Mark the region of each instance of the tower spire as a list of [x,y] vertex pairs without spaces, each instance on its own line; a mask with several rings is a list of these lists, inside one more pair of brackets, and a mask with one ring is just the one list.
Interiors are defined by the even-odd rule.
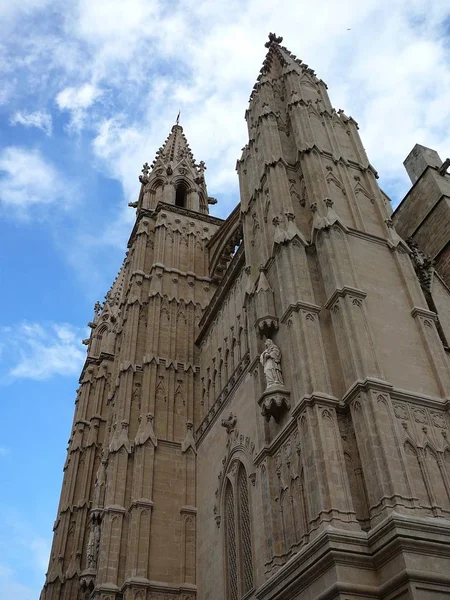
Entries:
[[197,163],[179,121],[181,111],[179,111],[175,123],[172,127],[170,132],[163,145],[159,148],[151,165],[146,162],[139,177],[142,187],[138,202],[130,205],[139,209],[145,209],[153,210],[159,202],[171,204],[197,212],[208,214],[208,197],[204,173],[206,167],[203,161]]
[[279,36],[278,36],[274,33],[270,32],[268,36],[269,40],[265,43],[265,47],[269,49],[272,44],[281,44],[282,40],[283,42],[283,37]]

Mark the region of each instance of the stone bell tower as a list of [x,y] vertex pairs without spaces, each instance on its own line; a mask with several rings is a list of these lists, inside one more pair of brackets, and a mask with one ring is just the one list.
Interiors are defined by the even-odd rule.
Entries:
[[[448,232],[436,216],[446,216],[447,166],[435,157],[430,165],[423,157],[430,149],[417,149],[412,159],[417,181],[394,216],[361,143],[356,121],[331,105],[325,82],[281,44],[282,39],[270,33],[266,56],[246,110],[249,139],[237,164],[241,200],[225,221],[209,216],[204,163],[196,164],[178,122],[152,162],[144,165],[134,224],[125,261],[102,306],[97,302],[77,399],[43,600],[438,600],[450,597],[449,561],[450,557],[450,360],[450,291],[419,244],[436,221],[440,222],[439,256],[447,247]],[[394,222],[418,240],[407,243],[396,231]],[[431,188],[435,196],[422,199]]]
[[181,127],[176,123],[151,166],[145,164],[140,177],[141,188],[136,207],[136,219],[123,265],[103,305],[96,304],[90,339],[86,340],[88,355],[80,380],[72,435],[70,440],[49,568],[42,596],[43,600],[94,598],[105,600],[146,598],[163,590],[172,599],[192,599],[196,589],[196,533],[195,448],[192,423],[196,420],[199,358],[194,342],[196,327],[215,287],[209,279],[206,245],[221,221],[208,215],[208,202],[216,202],[207,195],[203,162],[196,164]]
[[[244,246],[234,255],[212,302],[200,324],[201,373],[208,405],[197,433],[198,549],[200,563],[199,598],[278,600],[435,599],[450,598],[450,582],[447,569],[450,556],[450,459],[448,410],[450,393],[449,357],[440,332],[445,322],[427,301],[412,262],[413,252],[393,227],[387,198],[377,184],[377,173],[367,158],[355,120],[331,105],[326,86],[309,67],[281,45],[282,39],[270,34],[266,58],[250,98],[246,119],[250,138],[237,165],[241,190],[240,219]],[[222,357],[231,355],[238,321],[245,323],[245,354],[234,370],[223,368]],[[450,292],[437,280],[443,307],[450,310]],[[227,221],[230,232],[237,217],[231,215]]]

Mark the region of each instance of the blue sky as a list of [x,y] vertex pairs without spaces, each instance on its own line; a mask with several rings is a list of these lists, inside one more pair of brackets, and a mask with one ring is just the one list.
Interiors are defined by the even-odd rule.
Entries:
[[104,297],[121,263],[135,212],[126,205],[137,198],[140,167],[153,159],[181,108],[181,122],[197,160],[206,161],[208,192],[219,199],[215,214],[225,217],[239,200],[235,164],[246,139],[244,111],[266,51],[264,43],[270,30],[284,36],[284,44],[326,80],[333,103],[359,121],[361,136],[384,189],[397,204],[410,186],[401,163],[416,142],[438,149],[443,159],[450,154],[450,11],[447,0],[401,0],[280,1],[276,12],[270,0],[184,0],[176,3],[151,0],[74,0],[68,4],[58,0],[23,0],[19,3],[0,1],[0,250],[2,260],[0,330],[0,399],[3,418],[0,435],[0,597],[4,600],[37,599],[46,568],[71,422],[78,375],[86,352],[80,340],[87,336],[86,323],[93,317],[93,304]]

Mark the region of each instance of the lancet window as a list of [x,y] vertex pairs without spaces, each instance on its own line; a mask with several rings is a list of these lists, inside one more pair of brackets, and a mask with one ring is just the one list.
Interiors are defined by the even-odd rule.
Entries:
[[185,208],[186,206],[187,194],[187,189],[184,183],[179,183],[176,188],[175,205],[181,207]]
[[228,477],[224,498],[226,563],[227,569],[227,597],[231,600],[239,600],[247,595],[254,588],[252,540],[248,479],[244,466],[236,460],[232,470],[233,475]]

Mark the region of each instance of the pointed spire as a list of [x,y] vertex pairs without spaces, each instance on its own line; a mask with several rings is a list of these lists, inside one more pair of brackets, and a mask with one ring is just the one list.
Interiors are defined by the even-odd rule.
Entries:
[[315,72],[299,59],[284,46],[280,45],[284,38],[273,33],[269,33],[269,39],[265,44],[265,46],[268,50],[256,82],[250,96],[250,101],[254,96],[255,92],[257,92],[260,86],[264,81],[266,76],[270,71],[275,59],[279,61],[284,68],[291,67],[308,74],[312,79],[316,78]]
[[[207,165],[202,161],[197,163],[179,122],[181,111],[179,111],[175,122],[163,145],[159,148],[151,165],[146,162],[143,166],[139,180],[143,186],[139,200],[128,204],[138,211],[142,208],[153,209],[159,201],[207,214],[210,201],[207,191],[204,174]],[[160,196],[150,197],[150,192],[161,186]],[[189,192],[189,201],[186,197]],[[215,203],[213,198],[210,203]],[[178,192],[180,197],[176,196]]]
[[184,159],[190,166],[195,167],[196,165],[194,157],[186,138],[183,132],[183,128],[179,124],[180,111],[172,128],[170,133],[165,142],[159,149],[151,166],[152,168],[160,160],[165,163],[170,162],[178,162]]

